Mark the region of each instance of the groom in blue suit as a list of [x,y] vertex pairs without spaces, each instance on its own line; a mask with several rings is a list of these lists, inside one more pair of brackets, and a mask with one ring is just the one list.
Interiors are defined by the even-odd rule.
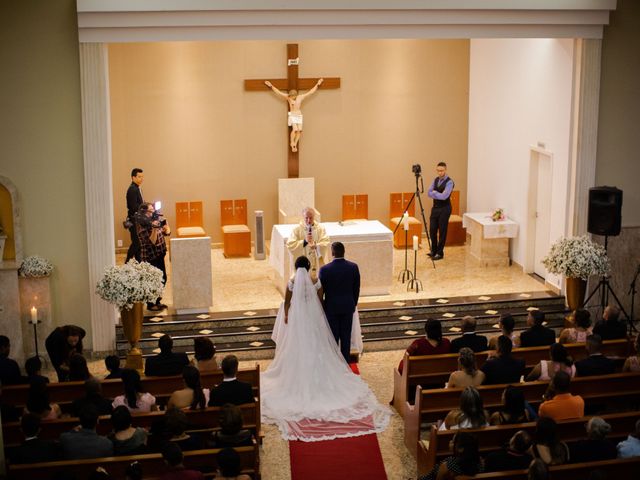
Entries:
[[334,260],[328,264],[321,267],[319,273],[319,277],[324,293],[324,307],[328,322],[335,339],[339,343],[341,352],[349,364],[353,315],[358,302],[360,287],[360,274],[357,264],[344,259],[345,247],[341,242],[334,242],[331,246],[331,250]]

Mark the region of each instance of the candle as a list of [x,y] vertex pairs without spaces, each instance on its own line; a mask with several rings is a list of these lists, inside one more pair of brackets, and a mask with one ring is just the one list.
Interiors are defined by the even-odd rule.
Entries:
[[414,235],[413,238],[413,250],[416,251],[420,248],[419,247],[418,236]]
[[31,313],[31,322],[33,323],[37,323],[37,310],[35,306],[33,306],[30,311]]
[[409,230],[409,221],[408,214],[406,211],[403,215],[403,220],[404,230],[407,231]]

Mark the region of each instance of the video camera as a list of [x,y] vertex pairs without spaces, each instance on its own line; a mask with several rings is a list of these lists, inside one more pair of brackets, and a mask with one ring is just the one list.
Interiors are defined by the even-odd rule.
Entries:
[[414,164],[412,167],[412,171],[416,177],[421,175],[421,165],[419,164]]

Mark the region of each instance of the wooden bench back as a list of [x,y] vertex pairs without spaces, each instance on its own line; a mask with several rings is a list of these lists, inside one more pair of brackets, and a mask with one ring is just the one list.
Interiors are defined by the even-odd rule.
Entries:
[[363,219],[368,219],[368,194],[358,194],[354,195],[342,195],[342,220]]
[[[184,410],[190,425],[189,430],[217,430],[221,427],[219,421],[221,407],[209,407],[202,410]],[[79,424],[79,419],[74,417],[66,417],[42,422],[39,438],[46,439],[58,439],[61,434],[70,430]],[[260,434],[260,403],[255,403],[240,405],[243,421],[243,427],[252,431],[256,437]],[[3,422],[2,429],[5,446],[12,446],[21,444],[23,440],[23,435],[20,428],[20,422]],[[137,413],[132,414],[132,426],[148,429],[159,419],[165,415],[164,410],[155,412]],[[107,435],[114,431],[110,416],[101,416],[97,428],[97,432],[102,435]]]
[[[606,473],[606,478],[612,479],[616,478],[623,479],[630,479],[634,477],[640,469],[640,457],[633,457],[633,458],[581,463],[552,466],[549,470],[549,480],[584,480],[589,478],[590,474],[593,470],[601,470]],[[491,479],[510,480],[528,480],[528,470],[513,470],[515,471],[496,472],[479,474],[473,477],[463,476],[455,477],[459,480],[487,480]]]
[[460,215],[460,192],[454,189],[451,193],[450,198],[452,209],[451,215]]
[[[129,456],[109,457],[92,459],[13,465],[9,466],[9,479],[50,480],[55,473],[71,473],[80,478],[86,478],[101,465],[113,478],[121,479],[125,478],[126,469],[132,462],[136,461],[140,463],[146,479],[157,478],[167,469],[161,454],[146,454]],[[197,469],[211,472],[217,469],[216,456],[221,449],[205,449],[207,450],[184,451],[184,464],[186,468]],[[259,478],[259,453],[258,446],[255,441],[253,446],[241,447],[234,448],[240,456],[242,473],[248,474],[254,478]]]
[[187,227],[203,227],[203,201],[192,201],[190,202],[176,202],[176,228]]
[[247,225],[248,221],[247,212],[247,199],[237,199],[235,200],[220,200],[220,210],[221,226],[234,225]]
[[[403,364],[403,370],[402,375],[394,368],[394,405],[401,415],[404,415],[404,403],[412,401],[411,393],[417,385],[444,385],[452,371],[457,370],[458,354],[448,354],[421,356],[410,356],[405,352]],[[524,359],[527,371],[531,369],[541,361],[549,358],[549,346],[537,347],[517,348],[512,351],[512,355],[516,358]],[[603,341],[602,353],[610,357],[624,358],[631,352],[632,342],[626,339]],[[569,354],[575,361],[588,357],[584,343],[564,344]],[[478,368],[482,366],[487,358],[488,352],[475,353]]]
[[[161,398],[170,396],[173,391],[184,388],[182,376],[168,376],[166,377],[142,377],[142,384],[143,390]],[[48,392],[51,402],[65,404],[84,396],[85,391],[84,382],[73,382],[49,383]],[[27,400],[29,385],[24,385],[5,386],[2,391],[3,401],[9,405],[18,406],[24,406]],[[253,387],[255,396],[259,398],[260,382],[259,364],[252,368],[238,370],[237,378],[242,381],[250,383]],[[122,381],[119,379],[101,381],[102,394],[109,399],[123,394]],[[213,372],[205,372],[201,374],[201,383],[204,388],[211,388],[221,382],[223,378],[222,370]]]
[[[488,452],[498,450],[519,430],[524,430],[532,435],[535,431],[536,422],[527,422],[527,423],[486,427],[485,428],[464,430],[477,436],[481,452]],[[458,430],[450,430],[438,431],[436,426],[432,424],[428,447],[424,464],[420,460],[420,456],[418,454],[419,474],[428,472],[438,462],[444,458],[453,454],[450,443]],[[636,411],[601,415],[611,426],[611,431],[607,437],[617,439],[626,438],[630,431],[630,426],[634,425],[640,417],[640,412]],[[585,426],[590,417],[579,419],[565,420],[558,422],[558,439],[567,442],[573,442],[585,438],[586,433]]]
[[[409,202],[414,192],[407,192],[403,193],[390,193],[390,218],[401,217]],[[415,216],[415,202],[412,202],[408,210],[409,216]]]

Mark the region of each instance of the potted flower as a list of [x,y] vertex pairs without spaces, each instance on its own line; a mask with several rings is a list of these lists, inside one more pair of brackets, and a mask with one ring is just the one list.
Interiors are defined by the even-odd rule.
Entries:
[[550,273],[564,276],[566,280],[566,295],[568,306],[572,311],[583,307],[587,279],[593,275],[606,275],[610,269],[610,265],[605,248],[594,242],[587,236],[580,237],[561,238],[552,245],[548,254],[541,262]]
[[161,294],[163,289],[162,278],[162,272],[158,269],[145,262],[140,263],[133,259],[124,265],[107,267],[96,287],[96,292],[101,298],[117,307],[120,311],[124,334],[130,345],[130,350],[127,355],[127,368],[142,370],[142,354],[137,345],[142,333],[143,311],[143,303],[155,301]]

